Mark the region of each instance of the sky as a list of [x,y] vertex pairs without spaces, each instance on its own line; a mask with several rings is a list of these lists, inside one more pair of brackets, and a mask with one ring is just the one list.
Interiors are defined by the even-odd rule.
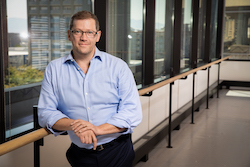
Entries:
[[18,18],[27,19],[27,0],[7,0],[7,14],[8,18]]
[[142,13],[143,15],[142,11],[143,5],[143,0],[131,0],[130,6],[131,10],[131,16],[132,16],[134,20],[141,20],[142,18]]
[[27,0],[7,0],[7,9],[8,27],[8,32],[14,33],[27,34],[28,30],[27,29]]

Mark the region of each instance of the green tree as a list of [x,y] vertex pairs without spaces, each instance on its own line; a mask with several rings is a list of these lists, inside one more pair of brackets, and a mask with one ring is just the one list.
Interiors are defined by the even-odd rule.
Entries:
[[15,67],[10,66],[10,67],[6,69],[5,74],[5,88],[8,88],[22,85],[34,83],[39,82],[41,82],[43,78],[44,71],[41,71],[37,69],[31,68],[33,67],[29,66],[24,65],[26,66],[21,66],[17,68]]

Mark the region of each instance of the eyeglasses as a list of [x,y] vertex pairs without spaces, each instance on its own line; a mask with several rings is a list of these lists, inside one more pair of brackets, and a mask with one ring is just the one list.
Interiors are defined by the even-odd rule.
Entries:
[[74,30],[70,30],[75,36],[79,37],[83,35],[85,33],[88,38],[93,38],[97,33],[98,32],[92,31],[88,31]]

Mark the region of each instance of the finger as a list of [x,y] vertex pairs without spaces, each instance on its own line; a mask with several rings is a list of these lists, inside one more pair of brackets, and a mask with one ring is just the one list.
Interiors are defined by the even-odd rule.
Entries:
[[73,123],[72,121],[70,125],[72,126],[79,122],[79,120],[74,120]]
[[76,132],[81,130],[82,129],[87,127],[87,125],[83,123],[84,124],[76,124],[72,126],[72,130]]
[[87,125],[83,124],[84,125],[80,125],[74,129],[72,129],[76,132],[82,132],[86,131]]
[[85,137],[85,144],[89,144],[89,136],[87,135],[83,136]]
[[95,135],[93,133],[92,138],[93,146],[93,150],[96,150],[97,146],[97,140]]
[[88,144],[92,144],[93,143],[92,140],[92,136],[91,133],[88,139],[90,140],[88,140]]
[[75,124],[71,125],[72,130],[74,130],[78,128],[81,124]]
[[83,136],[80,137],[81,143],[85,143],[85,137]]
[[71,125],[82,124],[86,122],[86,121],[79,119],[75,120],[69,125]]

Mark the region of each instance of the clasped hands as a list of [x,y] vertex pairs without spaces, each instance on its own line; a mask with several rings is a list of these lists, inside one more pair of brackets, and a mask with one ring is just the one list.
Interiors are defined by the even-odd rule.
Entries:
[[79,119],[75,120],[70,124],[70,125],[75,134],[79,137],[81,142],[86,144],[90,144],[93,143],[93,150],[96,150],[97,144],[97,140],[96,136],[98,136],[98,127],[90,123],[90,122]]

